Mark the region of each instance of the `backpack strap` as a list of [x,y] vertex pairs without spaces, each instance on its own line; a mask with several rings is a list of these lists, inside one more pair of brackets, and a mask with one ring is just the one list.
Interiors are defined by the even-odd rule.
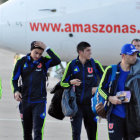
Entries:
[[20,59],[21,63],[21,68],[23,68],[26,61],[26,56],[25,56]]
[[112,66],[112,70],[111,81],[113,81],[115,79],[117,70],[117,65],[110,65]]
[[[25,56],[20,59],[21,63],[21,70],[23,68],[26,61],[26,57]],[[18,83],[19,85],[20,91],[22,91],[22,80],[21,75],[20,75]]]
[[109,89],[109,93],[110,91],[113,80],[114,81],[116,77],[117,68],[117,65],[111,65],[112,69],[111,80],[110,79]]

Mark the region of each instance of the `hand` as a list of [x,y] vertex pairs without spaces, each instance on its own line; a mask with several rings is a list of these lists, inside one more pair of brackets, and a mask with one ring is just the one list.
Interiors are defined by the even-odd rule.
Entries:
[[39,47],[38,46],[45,50],[46,49],[46,45],[42,42],[40,41],[36,41],[34,44],[35,47]]
[[72,79],[74,80],[70,80],[70,82],[71,84],[76,86],[80,86],[81,82],[79,79]]
[[120,99],[119,100],[117,96],[109,96],[109,100],[112,104],[117,105],[118,104],[122,104],[122,101]]
[[14,97],[16,101],[20,101],[21,103],[22,99],[22,96],[20,92],[16,91],[14,94]]
[[92,95],[94,95],[97,89],[97,87],[93,87],[92,90]]
[[103,104],[101,103],[100,103],[96,105],[96,110],[97,114],[103,118],[106,118],[106,112]]

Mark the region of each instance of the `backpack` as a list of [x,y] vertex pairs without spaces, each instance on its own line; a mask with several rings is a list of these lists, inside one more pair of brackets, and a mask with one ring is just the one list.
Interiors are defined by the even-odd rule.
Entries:
[[62,111],[61,103],[63,91],[64,91],[63,87],[60,86],[60,82],[58,82],[55,86],[50,92],[52,95],[53,93],[53,96],[51,100],[51,102],[48,108],[48,113],[50,116],[55,118],[56,119],[63,120],[64,116],[65,117]]
[[[96,91],[96,92],[92,98],[91,99],[91,104],[93,113],[97,116],[101,116],[102,118],[106,118],[107,105],[107,101],[105,101],[105,99],[99,94],[98,89],[98,87]],[[111,87],[112,83],[116,76],[117,69],[117,65],[111,65],[112,67],[112,71],[111,78],[109,86],[109,90]]]
[[76,96],[73,88],[75,87],[70,87],[66,89],[65,88],[62,96],[61,107],[62,105],[62,111],[65,116],[67,116],[71,117],[75,116],[76,112],[77,114],[78,108],[76,102]]

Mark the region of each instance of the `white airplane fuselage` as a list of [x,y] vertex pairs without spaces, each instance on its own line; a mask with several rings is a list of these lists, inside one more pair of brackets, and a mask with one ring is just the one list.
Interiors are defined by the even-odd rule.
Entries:
[[30,51],[30,43],[35,40],[39,40],[44,42],[48,46],[54,49],[60,56],[63,61],[68,61],[77,57],[76,47],[78,43],[82,41],[86,41],[91,44],[92,48],[92,57],[99,60],[103,65],[107,65],[111,64],[116,63],[121,60],[120,51],[122,46],[127,43],[131,43],[131,40],[135,38],[140,38],[140,22],[139,18],[140,10],[140,0],[88,0],[84,1],[78,0],[73,0],[69,1],[63,0],[11,0],[1,5],[0,6],[0,47],[6,49],[25,54]]

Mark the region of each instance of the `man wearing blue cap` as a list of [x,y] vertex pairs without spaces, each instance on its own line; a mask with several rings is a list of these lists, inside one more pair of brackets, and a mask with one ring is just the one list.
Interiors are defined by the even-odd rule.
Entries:
[[[127,126],[126,119],[127,121],[126,107],[128,103],[123,103],[123,101],[125,98],[125,96],[118,96],[117,92],[118,93],[124,91],[126,91],[125,87],[125,83],[128,76],[129,75],[131,66],[135,64],[137,58],[137,54],[138,50],[136,50],[135,46],[131,44],[126,44],[122,47],[121,51],[120,56],[121,54],[122,59],[120,63],[116,65],[117,70],[116,71],[115,78],[112,82],[112,84],[110,84],[112,72],[113,70],[112,65],[107,67],[102,77],[101,81],[99,85],[99,89],[98,90],[101,96],[107,101],[109,101],[110,105],[108,107],[107,119],[108,121],[108,131],[110,140],[130,140],[130,138],[128,135]],[[131,140],[135,140],[133,139],[131,138]]]

